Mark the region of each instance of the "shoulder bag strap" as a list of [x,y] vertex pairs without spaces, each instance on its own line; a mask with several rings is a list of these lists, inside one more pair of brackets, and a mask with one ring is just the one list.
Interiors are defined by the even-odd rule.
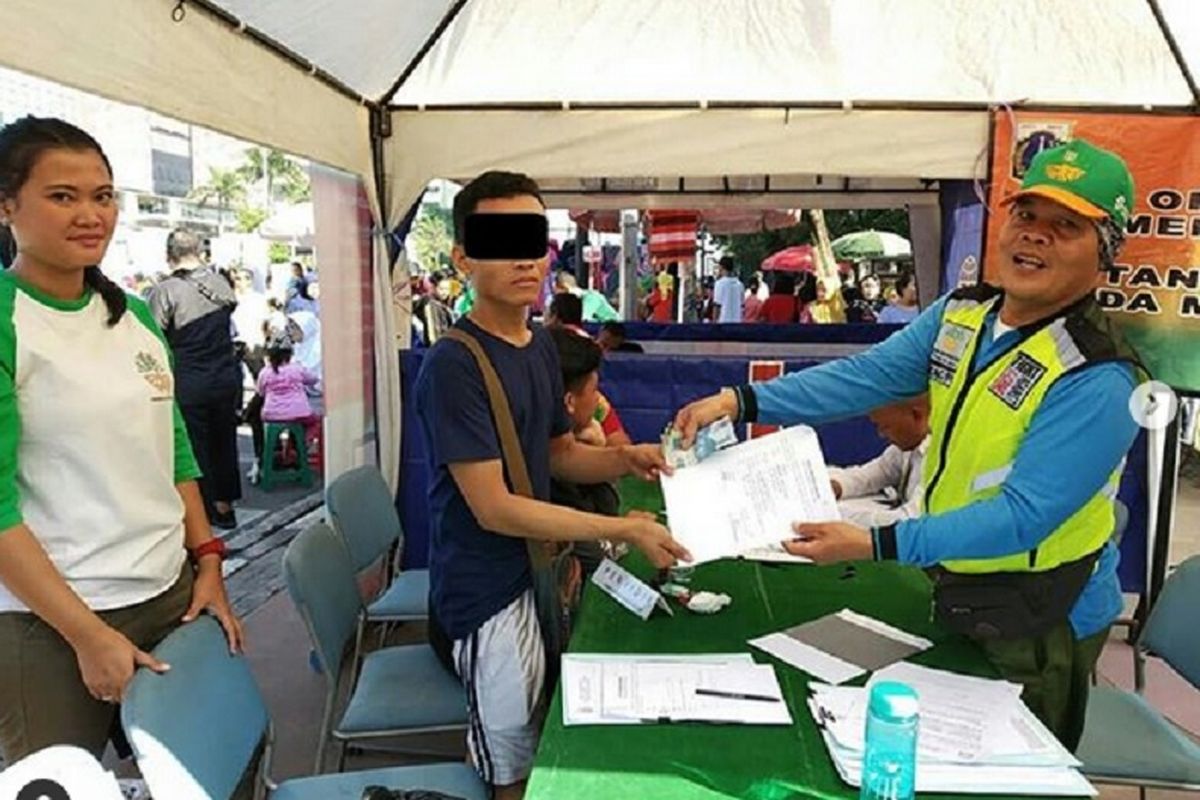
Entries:
[[[506,393],[499,377],[491,361],[476,338],[459,328],[451,328],[444,335],[466,347],[474,358],[483,378],[501,447],[502,456],[515,492],[526,497],[533,498],[534,494],[525,459],[520,443]],[[531,562],[536,569],[547,565],[552,557],[546,543],[537,540],[525,539]]]

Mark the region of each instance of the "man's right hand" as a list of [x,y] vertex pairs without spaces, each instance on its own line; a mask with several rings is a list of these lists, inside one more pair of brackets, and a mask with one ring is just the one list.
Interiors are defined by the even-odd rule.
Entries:
[[722,389],[719,393],[689,404],[678,412],[674,422],[675,429],[681,433],[683,446],[688,449],[694,442],[697,430],[724,417],[736,419],[738,411],[737,399],[732,389]]
[[166,672],[170,667],[133,645],[125,635],[104,624],[76,648],[76,655],[83,681],[88,690],[96,699],[106,702],[115,703],[120,701],[137,667],[145,666],[159,673]]
[[671,567],[679,561],[691,561],[691,555],[684,547],[673,539],[666,527],[657,522],[655,516],[646,512],[634,511],[628,514],[625,519],[629,527],[629,532],[626,537],[629,542],[641,549],[655,568],[660,569]]

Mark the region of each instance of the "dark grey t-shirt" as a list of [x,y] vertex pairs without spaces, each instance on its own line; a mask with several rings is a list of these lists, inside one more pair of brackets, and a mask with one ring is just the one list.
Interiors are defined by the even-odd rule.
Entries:
[[207,266],[189,270],[177,270],[152,289],[147,300],[151,310],[167,338],[175,359],[176,393],[180,403],[202,402],[225,397],[240,388],[242,382],[240,364],[233,349],[231,316],[238,302],[228,281],[212,268]]

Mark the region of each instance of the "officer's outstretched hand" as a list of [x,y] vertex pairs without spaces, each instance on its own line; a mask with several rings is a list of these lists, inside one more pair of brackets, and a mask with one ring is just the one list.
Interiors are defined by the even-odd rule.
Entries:
[[873,542],[870,532],[858,526],[844,522],[829,522],[827,523],[797,523],[792,526],[797,538],[783,542],[783,546],[790,554],[809,558],[819,564],[823,564],[851,560],[871,560],[874,556]]
[[726,388],[715,394],[687,405],[678,412],[674,421],[674,426],[681,434],[683,448],[690,448],[694,442],[697,430],[723,417],[736,418],[738,410],[737,400],[733,390]]

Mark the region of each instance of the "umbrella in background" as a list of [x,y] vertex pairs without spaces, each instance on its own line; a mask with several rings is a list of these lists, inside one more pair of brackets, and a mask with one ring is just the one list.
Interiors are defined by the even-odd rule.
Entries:
[[834,240],[831,244],[835,257],[840,260],[884,259],[895,258],[910,258],[912,254],[911,243],[906,239],[894,233],[869,230],[846,234]]
[[[711,208],[694,210],[699,224],[705,226],[709,233],[716,235],[745,234],[791,227],[800,223],[800,211],[791,209]],[[603,233],[621,233],[620,211],[614,210],[570,209],[569,217],[576,225]]]
[[280,206],[274,214],[262,223],[258,229],[258,235],[265,240],[289,243],[303,247],[312,247],[314,243],[314,206],[310,201],[289,206]]
[[709,233],[717,235],[742,234],[787,228],[799,224],[801,211],[788,209],[718,208],[700,209],[700,221],[707,229]]
[[656,209],[645,212],[644,224],[647,231],[650,257],[652,263],[693,263],[695,259],[696,242],[698,223],[698,213],[694,210],[674,210]]
[[569,218],[578,226],[598,232],[605,233],[621,233],[620,210],[604,210],[570,209]]
[[815,272],[816,260],[814,249],[811,245],[797,245],[777,252],[767,257],[761,264],[761,270],[766,271],[793,272]]

